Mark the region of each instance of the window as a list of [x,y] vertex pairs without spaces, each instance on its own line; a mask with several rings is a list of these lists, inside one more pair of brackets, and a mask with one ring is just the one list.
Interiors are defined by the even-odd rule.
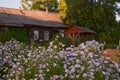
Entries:
[[49,31],[44,31],[44,39],[45,41],[49,41]]
[[35,30],[34,33],[34,40],[38,40],[39,38],[39,31]]

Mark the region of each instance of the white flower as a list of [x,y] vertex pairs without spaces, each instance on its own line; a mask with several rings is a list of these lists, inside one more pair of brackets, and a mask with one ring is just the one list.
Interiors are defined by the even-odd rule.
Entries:
[[47,67],[46,71],[49,72],[50,71]]
[[59,36],[56,36],[56,38],[59,38]]
[[119,67],[118,72],[120,72],[120,68]]
[[75,77],[72,75],[70,75],[70,78],[73,79]]
[[74,68],[75,67],[76,68],[80,68],[81,66],[79,64],[75,64]]
[[50,42],[50,46],[53,46],[53,42]]
[[110,60],[110,57],[106,57],[107,60]]
[[28,53],[27,56],[30,57],[31,57],[31,53]]
[[67,64],[64,64],[63,68],[66,69],[67,68]]
[[11,67],[16,68],[17,68],[17,66],[15,64]]
[[79,74],[74,77],[78,78],[80,77],[80,76]]
[[58,65],[55,63],[53,63],[53,66],[56,67]]
[[63,45],[62,43],[62,47],[65,47],[64,43]]
[[38,80],[38,78],[33,79],[36,80]]
[[95,70],[94,69],[90,69],[90,72],[94,72]]
[[60,77],[58,75],[54,75],[54,78],[55,80]]
[[43,75],[41,74],[37,75],[41,78]]
[[53,58],[53,55],[48,56],[51,58]]
[[93,58],[93,52],[90,52],[88,55],[88,57]]
[[67,75],[69,74],[65,74],[65,77],[69,76]]
[[71,73],[73,73],[77,70],[73,67],[70,72]]
[[15,71],[13,69],[12,73],[15,74]]
[[59,47],[56,45],[54,45],[53,48],[56,49]]
[[78,64],[79,62],[80,64],[80,60],[78,58],[75,62]]
[[17,69],[21,71],[23,69],[19,68]]
[[28,73],[31,74],[30,70]]
[[93,72],[90,72],[90,75],[93,76]]
[[66,71],[64,72],[69,73],[69,70],[67,69],[64,70]]
[[85,74],[84,72],[82,76],[84,77],[82,78],[84,78],[88,77],[87,76],[86,72]]
[[105,75],[105,73],[106,72],[102,71],[102,74]]
[[80,55],[83,56],[85,55],[85,52],[84,51],[80,51]]
[[42,68],[46,68],[46,65],[44,64],[43,63]]
[[119,67],[118,63],[114,63],[114,65],[117,69]]
[[97,62],[94,64],[97,66],[101,65]]
[[19,62],[16,63],[18,67],[20,64]]
[[60,80],[63,80],[64,78],[64,76],[62,75],[58,76],[60,77]]
[[36,58],[39,58],[40,56],[41,55],[37,55]]
[[59,56],[54,56],[55,59],[59,58],[57,57]]
[[10,76],[11,77],[15,76],[11,73]]
[[13,58],[14,61],[17,61],[17,58]]
[[109,61],[105,61],[103,62],[107,64],[108,62]]
[[42,73],[42,70],[39,70],[39,73]]
[[84,71],[85,67],[83,65],[81,68],[81,71]]
[[35,77],[39,76],[37,75],[39,74],[35,74]]

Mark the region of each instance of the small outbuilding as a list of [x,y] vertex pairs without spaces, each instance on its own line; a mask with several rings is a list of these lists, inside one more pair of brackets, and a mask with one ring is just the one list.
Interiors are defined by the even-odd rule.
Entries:
[[[73,44],[74,46],[77,39],[78,36],[82,35],[95,35],[97,33],[92,30],[91,29],[79,26],[72,26],[70,27],[65,30],[64,29],[64,34],[66,34],[70,36],[72,42],[72,46]],[[84,42],[88,40],[89,39],[85,36],[84,36],[82,40]]]

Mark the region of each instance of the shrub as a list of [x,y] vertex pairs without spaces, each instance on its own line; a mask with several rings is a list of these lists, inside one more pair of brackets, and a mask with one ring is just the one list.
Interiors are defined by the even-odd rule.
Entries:
[[[37,80],[35,79],[42,80],[115,80],[113,79],[119,80],[120,78],[120,65],[111,60],[107,57],[107,58],[104,57],[99,55],[101,51],[99,51],[99,43],[95,41],[90,41],[85,45],[80,44],[78,47],[69,47],[59,50],[59,42],[57,42],[53,41],[50,46],[47,47],[49,48],[41,47],[32,47],[34,46],[29,47],[16,41],[13,40],[9,42],[8,41],[6,45],[2,45],[2,52],[7,54],[4,57],[4,61],[9,63],[9,65],[12,64],[11,67],[12,68],[7,68],[4,75],[1,77],[5,80],[13,79],[18,80]],[[15,46],[16,44],[20,46]],[[52,46],[57,46],[57,48],[55,47]],[[93,50],[93,48],[95,49],[97,50]],[[53,43],[55,42],[56,44]],[[91,49],[92,46],[92,51]]]
[[0,32],[0,42],[5,43],[5,42],[10,40],[11,38],[11,34],[7,28],[6,28],[4,32]]
[[112,43],[107,43],[109,44],[105,44],[105,49],[116,49],[117,47],[117,45]]
[[10,34],[11,32],[11,37],[21,42],[27,43],[28,41],[28,30],[25,28],[20,29],[18,28],[9,28]]

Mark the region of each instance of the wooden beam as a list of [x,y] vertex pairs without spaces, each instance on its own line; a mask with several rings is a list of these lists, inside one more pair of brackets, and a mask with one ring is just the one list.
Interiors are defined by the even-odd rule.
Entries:
[[75,46],[76,41],[78,36],[79,36],[79,33],[72,33],[68,36],[70,36],[72,42],[72,46],[73,44]]

